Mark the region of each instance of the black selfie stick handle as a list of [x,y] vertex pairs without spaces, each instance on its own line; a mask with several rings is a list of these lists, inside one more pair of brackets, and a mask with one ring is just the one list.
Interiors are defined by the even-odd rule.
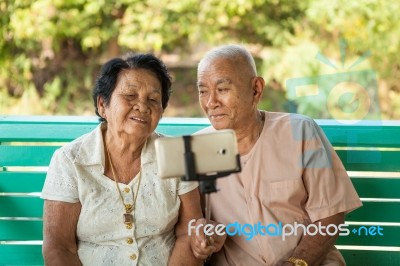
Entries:
[[183,136],[185,152],[184,154],[185,162],[185,168],[186,174],[185,179],[186,181],[190,181],[199,180],[195,177],[197,176],[195,169],[195,157],[191,147],[191,137],[190,135],[187,135]]
[[204,194],[208,193],[217,192],[216,184],[216,180],[217,176],[213,176],[205,177],[196,174],[195,163],[195,156],[192,150],[191,143],[191,136],[189,135],[185,135],[183,136],[185,152],[184,154],[185,162],[185,167],[186,175],[184,178],[185,181],[199,181],[200,188],[200,192]]
[[201,193],[206,194],[204,193],[208,193],[217,192],[216,183],[216,179],[212,178],[214,179],[206,180],[200,180],[199,183]]

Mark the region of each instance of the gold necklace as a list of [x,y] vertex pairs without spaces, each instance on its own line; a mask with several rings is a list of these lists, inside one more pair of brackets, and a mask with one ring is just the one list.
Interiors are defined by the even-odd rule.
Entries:
[[[140,185],[141,177],[141,167],[139,171],[137,190],[136,191],[136,195],[133,195],[133,199],[133,204],[128,204],[124,202],[123,198],[122,193],[118,185],[118,181],[116,176],[109,151],[107,146],[107,153],[108,155],[111,168],[114,182],[115,182],[121,201],[124,206],[125,210],[125,212],[123,215],[123,221],[127,228],[130,229],[132,228],[133,220],[133,215],[132,213],[135,209],[135,205]],[[133,194],[133,190],[132,189],[132,194]]]

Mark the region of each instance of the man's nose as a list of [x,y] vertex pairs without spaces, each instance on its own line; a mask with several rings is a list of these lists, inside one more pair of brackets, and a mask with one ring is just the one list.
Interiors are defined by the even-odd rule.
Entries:
[[215,108],[219,106],[219,103],[218,98],[215,92],[211,92],[207,102],[207,108],[211,108],[211,109]]

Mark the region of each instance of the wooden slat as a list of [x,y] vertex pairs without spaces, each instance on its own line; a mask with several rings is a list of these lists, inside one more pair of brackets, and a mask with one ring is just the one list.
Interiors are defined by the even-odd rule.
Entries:
[[400,252],[384,251],[380,251],[358,250],[340,250],[345,259],[348,266],[395,266],[400,265]]
[[[0,116],[0,142],[69,142],[90,131],[98,125],[98,121],[96,117],[62,116],[59,117],[55,116],[48,117],[44,116],[29,116],[25,117],[13,116]],[[168,135],[174,135],[191,134],[211,124],[204,118],[162,118],[156,130],[161,133]]]
[[400,135],[400,121],[363,121],[362,123],[351,125],[340,124],[331,120],[316,120],[324,131],[333,146],[352,147],[400,147],[400,138],[396,137]]
[[0,265],[44,265],[42,254],[42,245],[4,245],[0,244]]
[[400,171],[400,151],[386,151],[364,150],[338,150],[337,153],[339,156],[347,171],[363,171],[396,172]]
[[400,246],[400,226],[380,226],[381,230],[379,231],[384,235],[379,235],[377,231],[372,231],[380,229],[378,227],[370,226],[365,226],[365,227],[353,225],[349,225],[347,228],[350,230],[350,234],[347,236],[340,236],[335,244],[342,245],[348,245],[371,246]]
[[34,197],[12,196],[0,196],[0,217],[42,217],[43,213],[43,200],[38,197]]
[[400,178],[360,178],[350,178],[358,194],[362,198],[383,198],[400,199]]
[[50,162],[52,156],[54,152],[60,146],[0,146],[0,166],[48,166]]
[[0,172],[0,192],[24,193],[37,192],[41,192],[44,182],[46,176],[46,172]]
[[[0,140],[3,142],[69,142],[94,129],[98,125],[62,124],[57,125],[51,124],[0,124]],[[156,131],[163,134],[172,136],[179,135],[192,134],[197,131],[203,129],[205,125],[179,125],[161,124],[157,127]],[[31,132],[28,134],[25,132]]]
[[43,240],[43,222],[40,220],[33,220],[29,221],[21,220],[0,220],[0,241],[7,241],[30,240]]
[[363,202],[363,206],[353,211],[346,215],[346,221],[367,222],[400,222],[400,202]]
[[90,131],[95,128],[97,124],[90,125],[86,124],[0,124],[0,139],[4,142],[16,142],[20,141],[29,142],[38,142],[42,141],[47,142],[67,142],[71,141],[80,136]]

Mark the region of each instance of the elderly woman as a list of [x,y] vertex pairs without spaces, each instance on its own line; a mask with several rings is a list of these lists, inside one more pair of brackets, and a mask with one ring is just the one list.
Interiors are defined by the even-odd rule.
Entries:
[[197,184],[174,179],[162,180],[158,177],[155,157],[154,142],[160,135],[154,132],[169,100],[171,81],[165,66],[160,60],[150,54],[140,54],[129,57],[125,60],[117,58],[111,60],[104,65],[93,92],[93,96],[96,112],[102,123],[94,130],[57,150],[53,156],[42,193],[44,201],[44,232],[43,253],[46,265],[157,265],[198,264],[191,251],[187,228],[188,220],[202,217]]

